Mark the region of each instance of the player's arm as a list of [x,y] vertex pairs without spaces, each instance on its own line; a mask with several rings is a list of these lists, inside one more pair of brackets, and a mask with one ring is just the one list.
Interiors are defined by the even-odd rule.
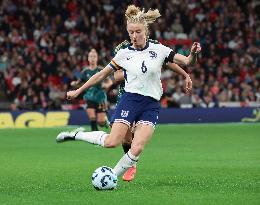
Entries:
[[168,63],[167,65],[170,69],[183,76],[185,80],[184,82],[184,86],[185,92],[186,94],[190,94],[192,90],[192,81],[190,77],[186,71],[184,70],[178,65],[174,63]]
[[79,88],[75,90],[67,92],[67,99],[73,99],[77,97],[79,95],[84,91],[96,84],[102,81],[103,80],[113,72],[113,70],[108,64],[106,67],[99,72],[94,75],[86,82]]
[[187,57],[183,55],[176,53],[173,58],[173,62],[178,63],[176,64],[181,64],[186,66],[190,66],[194,65],[197,61],[197,57],[201,50],[201,48],[200,43],[196,42],[194,42],[192,46],[190,51],[190,55]]
[[112,85],[120,83],[123,81],[124,81],[124,75],[122,70],[118,70],[112,74],[103,82],[102,86],[105,90],[109,90]]
[[116,70],[118,71],[114,72],[114,77],[113,75],[116,84],[117,83],[124,81],[124,75],[122,69],[120,70]]
[[[123,70],[121,69],[117,69],[111,77],[111,79],[114,85],[115,84],[119,83],[123,81],[124,81],[124,77]],[[114,51],[114,55],[116,55],[120,50],[121,49],[126,47],[129,46],[129,42],[130,41],[126,40],[122,42],[118,45],[116,47]]]

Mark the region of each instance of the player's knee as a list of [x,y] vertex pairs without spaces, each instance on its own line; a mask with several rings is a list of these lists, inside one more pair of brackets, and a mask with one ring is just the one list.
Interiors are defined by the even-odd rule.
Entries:
[[110,138],[112,137],[108,138],[107,138],[104,143],[104,146],[108,148],[113,148],[117,147],[120,143],[117,139],[116,141],[115,138]]
[[106,126],[106,121],[99,121],[97,122],[100,127],[102,127]]

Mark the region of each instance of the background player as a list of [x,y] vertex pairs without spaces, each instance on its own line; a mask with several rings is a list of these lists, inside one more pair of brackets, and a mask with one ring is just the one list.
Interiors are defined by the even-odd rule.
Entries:
[[[102,83],[100,82],[84,92],[83,98],[87,105],[86,110],[88,117],[90,121],[91,129],[91,131],[97,131],[98,129],[97,123],[99,124],[98,125],[102,127],[107,125],[107,117],[106,113],[107,109],[107,97],[105,92],[102,88]],[[85,67],[81,74],[81,78],[77,81],[70,82],[72,86],[77,86],[84,82],[88,81],[90,78],[101,70],[102,69],[98,67],[98,54],[96,50],[92,48],[88,54],[88,58],[89,66]]]

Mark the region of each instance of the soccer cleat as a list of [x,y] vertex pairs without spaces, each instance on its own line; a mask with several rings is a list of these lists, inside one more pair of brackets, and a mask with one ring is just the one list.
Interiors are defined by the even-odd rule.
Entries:
[[125,173],[122,178],[123,178],[124,181],[128,181],[128,182],[132,181],[135,177],[136,172],[136,168],[137,167],[133,166],[129,168]]
[[80,132],[80,131],[84,132],[85,130],[85,128],[84,127],[81,127],[77,128],[71,131],[74,132]]
[[78,133],[76,132],[61,132],[61,134],[60,132],[56,138],[56,142],[59,143],[67,141],[71,141],[75,140],[75,135]]
[[59,143],[67,141],[74,141],[75,139],[75,137],[77,133],[85,130],[85,129],[81,127],[76,129],[75,129],[69,132],[70,131],[64,132],[59,133],[57,137],[56,138],[56,142]]

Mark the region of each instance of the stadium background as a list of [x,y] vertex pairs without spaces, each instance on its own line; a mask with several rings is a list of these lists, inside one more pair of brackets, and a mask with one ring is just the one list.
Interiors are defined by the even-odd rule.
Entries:
[[[0,110],[10,111],[25,110],[43,111],[48,110],[69,110],[82,109],[84,102],[78,99],[72,103],[64,100],[66,91],[71,89],[70,82],[79,77],[79,73],[87,64],[87,52],[92,48],[96,48],[100,55],[99,64],[103,66],[107,64],[113,53],[113,48],[128,37],[124,27],[124,11],[127,5],[132,2],[145,8],[158,8],[163,13],[163,17],[151,27],[150,38],[159,40],[169,46],[175,48],[177,52],[187,55],[192,41],[199,41],[202,46],[202,52],[199,58],[199,62],[196,66],[186,69],[190,74],[193,81],[193,92],[192,96],[185,95],[182,88],[183,82],[182,76],[163,68],[162,81],[164,92],[161,102],[162,108],[201,108],[224,107],[260,107],[260,51],[259,46],[260,42],[259,35],[260,30],[259,19],[259,1],[162,1],[124,1],[116,0],[82,1],[36,1],[30,0],[18,1],[3,1],[1,5],[0,32],[0,82],[1,86],[0,95]],[[116,85],[108,91],[109,108],[114,108],[117,94]],[[257,111],[252,109],[250,115],[244,116],[254,118]],[[13,122],[16,116],[12,113]],[[225,119],[225,115],[219,118]]]
[[[100,1],[16,1],[3,1],[1,8],[0,28],[1,58],[0,70],[1,76],[1,102],[11,102],[11,109],[61,109],[61,105],[64,104],[64,92],[70,88],[69,82],[78,77],[79,73],[87,63],[87,52],[92,48],[96,48],[100,55],[99,64],[105,66],[112,57],[113,48],[128,37],[124,27],[124,11],[129,1],[108,0]],[[198,64],[189,70],[194,86],[192,97],[184,96],[182,89],[182,78],[174,73],[164,70],[162,79],[165,96],[161,99],[163,107],[179,107],[185,104],[191,104],[195,107],[213,107],[225,102],[240,102],[246,105],[250,102],[260,102],[260,90],[259,81],[260,77],[259,24],[259,5],[257,1],[204,1],[200,3],[196,1],[136,1],[137,4],[146,8],[158,8],[164,15],[151,28],[150,38],[159,40],[169,46],[175,47],[178,52],[187,55],[192,41],[200,41],[203,50]],[[113,104],[115,100],[116,91],[112,89],[109,93],[109,101]]]
[[[101,203],[126,204],[260,204],[260,180],[259,123],[242,123],[231,124],[226,122],[260,122],[260,90],[260,3],[256,0],[228,0],[224,1],[212,0],[163,0],[90,0],[86,1],[72,0],[2,0],[0,7],[0,129],[0,140],[0,204],[97,204]],[[113,49],[117,44],[128,38],[124,25],[124,10],[130,2],[145,8],[158,8],[163,15],[151,28],[150,38],[157,39],[181,53],[187,55],[192,41],[198,41],[203,45],[198,64],[190,68],[185,68],[190,74],[193,81],[193,96],[185,96],[182,89],[183,78],[163,68],[162,79],[164,94],[161,101],[162,109],[159,123],[199,123],[180,125],[158,125],[154,138],[147,147],[141,161],[136,181],[129,184],[120,183],[117,191],[112,193],[96,193],[90,185],[91,172],[97,167],[105,164],[112,166],[122,154],[122,149],[97,151],[94,147],[78,143],[67,144],[59,146],[55,144],[55,137],[61,130],[73,128],[64,125],[87,124],[88,120],[83,109],[84,103],[80,100],[69,102],[65,101],[65,92],[70,89],[70,82],[78,77],[80,72],[87,64],[87,52],[92,48],[96,48],[100,55],[99,64],[105,66],[111,58]],[[116,85],[108,93],[109,105],[112,112],[117,94]],[[224,122],[220,124],[200,124],[202,122]],[[19,129],[24,127],[42,127],[35,129]]]

